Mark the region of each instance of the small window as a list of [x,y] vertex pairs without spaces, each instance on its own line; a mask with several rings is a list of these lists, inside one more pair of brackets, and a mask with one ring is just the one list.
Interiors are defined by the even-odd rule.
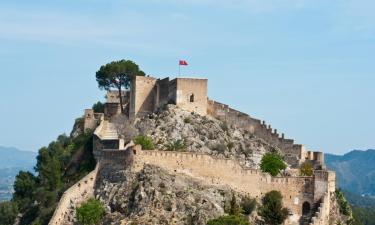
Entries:
[[190,102],[194,102],[194,94],[191,94],[190,97]]

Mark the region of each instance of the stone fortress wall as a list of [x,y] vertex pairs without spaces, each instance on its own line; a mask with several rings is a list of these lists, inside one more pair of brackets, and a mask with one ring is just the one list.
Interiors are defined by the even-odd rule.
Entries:
[[97,175],[99,168],[99,163],[97,163],[96,168],[82,179],[67,190],[64,193],[61,198],[49,223],[49,225],[62,225],[73,224],[74,222],[75,209],[83,202],[90,198],[94,197],[94,188],[96,181]]
[[[259,200],[266,193],[273,190],[277,190],[281,192],[283,196],[283,202],[286,207],[290,209],[293,214],[290,218],[289,224],[299,224],[299,219],[302,215],[303,204],[308,204],[310,209],[316,206],[320,206],[321,210],[329,209],[329,201],[320,202],[326,198],[327,194],[335,191],[335,182],[334,173],[326,170],[316,171],[314,177],[273,177],[258,170],[241,167],[235,160],[215,158],[209,155],[205,154],[165,151],[142,150],[137,145],[133,150],[135,154],[135,165],[139,170],[145,164],[152,164],[176,173],[183,173],[194,177],[200,179],[210,185],[228,185],[235,190],[249,195]],[[320,218],[322,214],[325,218],[329,214],[324,211],[319,214],[315,218]]]
[[320,168],[324,166],[324,154],[321,152],[317,152],[307,151],[304,146],[299,144],[295,144],[293,139],[286,139],[283,133],[280,137],[277,130],[272,128],[263,121],[253,118],[246,114],[231,108],[227,105],[213,101],[214,100],[208,100],[208,114],[220,120],[225,121],[229,124],[245,129],[274,146],[278,147],[284,154],[284,158],[289,164],[293,166],[297,166],[305,161],[309,161],[313,163],[316,167]]
[[[140,146],[135,146],[124,150],[97,150],[102,153],[96,155],[98,160],[103,165],[121,169],[131,165],[135,171],[140,171],[145,164],[149,164],[161,167],[172,173],[178,173],[188,175],[200,180],[208,185],[228,185],[234,190],[248,195],[255,198],[259,201],[264,194],[270,191],[275,190],[280,191],[283,197],[284,206],[291,210],[292,215],[289,218],[286,224],[295,225],[300,224],[300,219],[303,214],[303,208],[307,203],[309,210],[313,213],[310,225],[324,225],[328,224],[330,201],[330,196],[335,190],[335,173],[330,171],[323,170],[315,171],[314,177],[273,177],[258,170],[241,167],[235,160],[229,159],[216,158],[207,154],[199,153],[167,151],[149,150],[142,150]],[[316,212],[313,211],[314,207],[318,209]]]

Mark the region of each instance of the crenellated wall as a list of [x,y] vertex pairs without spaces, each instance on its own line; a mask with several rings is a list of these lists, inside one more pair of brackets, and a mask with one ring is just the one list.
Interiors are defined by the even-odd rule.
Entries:
[[53,215],[48,225],[60,225],[73,224],[74,222],[75,208],[83,202],[90,198],[94,197],[94,188],[96,181],[97,175],[99,168],[99,162],[95,169],[67,190],[63,194]]
[[243,168],[236,161],[229,159],[223,159],[215,158],[209,155],[205,154],[182,152],[143,150],[137,147],[135,151],[135,161],[134,165],[137,171],[142,169],[144,164],[150,164],[159,166],[173,172],[186,174],[199,179],[211,185],[228,185],[235,190],[249,195],[259,200],[265,193],[273,190],[277,190],[281,192],[283,196],[284,205],[290,209],[298,219],[302,214],[302,203],[307,202],[311,205],[315,205],[314,196],[314,177],[273,177],[258,170]]
[[312,218],[311,221],[310,225],[327,225],[329,222],[330,204],[330,197],[331,193],[330,192],[326,192],[323,197],[320,203],[317,211]]
[[284,134],[279,135],[278,131],[265,123],[266,122],[251,117],[247,114],[241,112],[231,108],[227,105],[212,100],[208,100],[208,108],[207,110],[208,114],[212,116],[235,126],[240,127],[249,131],[258,137],[275,146],[279,148],[284,154],[285,159],[289,164],[293,166],[297,166],[301,163],[307,160],[312,162],[316,167],[322,167],[324,164],[324,156],[322,152],[315,152],[307,151],[304,146],[299,144],[295,144],[293,139],[286,139]]

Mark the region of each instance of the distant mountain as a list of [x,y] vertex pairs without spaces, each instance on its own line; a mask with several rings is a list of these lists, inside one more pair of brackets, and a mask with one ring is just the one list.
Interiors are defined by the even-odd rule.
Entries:
[[375,150],[369,150],[365,151],[355,150],[341,156],[338,155],[326,154],[325,157],[326,164],[329,169],[336,171],[337,176],[338,186],[343,189],[359,195],[366,195],[375,196]]
[[4,147],[0,146],[0,169],[5,168],[20,167],[31,168],[35,165],[37,153],[36,152],[26,151],[22,151],[16,148],[10,147]]
[[13,183],[16,176],[20,170],[33,171],[33,167],[35,166],[37,153],[29,151],[22,151],[18,149],[10,147],[4,147],[0,146],[0,201],[7,200],[11,198]]

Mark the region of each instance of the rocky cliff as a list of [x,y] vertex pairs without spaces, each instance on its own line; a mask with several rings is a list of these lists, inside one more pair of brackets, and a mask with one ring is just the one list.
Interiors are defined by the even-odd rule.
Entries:
[[181,139],[186,147],[182,150],[186,151],[197,152],[210,154],[220,158],[232,158],[237,160],[244,166],[252,168],[258,168],[263,155],[268,152],[281,152],[276,147],[269,144],[263,140],[253,135],[246,130],[234,127],[229,124],[208,116],[204,116],[186,111],[184,111],[173,105],[167,105],[165,109],[150,115],[149,117],[136,120],[136,128],[140,134],[150,136],[156,144],[156,149],[164,150],[168,149],[168,144]]
[[104,169],[99,173],[100,180],[96,189],[96,197],[104,202],[109,212],[102,221],[102,224],[183,224],[205,225],[207,220],[223,215],[230,205],[230,202],[234,194],[239,202],[243,196],[233,191],[228,186],[210,186],[202,184],[200,181],[184,175],[171,174],[167,171],[158,167],[147,165],[139,172],[133,172],[129,169],[119,170]]

